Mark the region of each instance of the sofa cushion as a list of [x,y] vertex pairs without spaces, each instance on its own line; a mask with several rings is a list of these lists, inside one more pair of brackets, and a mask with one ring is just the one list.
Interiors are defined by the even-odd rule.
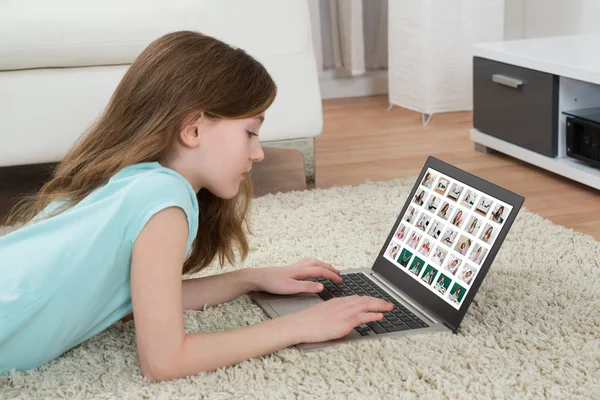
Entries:
[[277,0],[248,1],[244,0],[105,0],[92,2],[68,0],[39,1],[5,0],[0,2],[0,70],[13,70],[49,67],[67,67],[130,64],[151,41],[168,32],[179,30],[194,30],[216,37],[232,45],[242,48],[255,56],[295,54],[310,51],[310,29],[303,25],[308,24],[307,7],[303,3]]

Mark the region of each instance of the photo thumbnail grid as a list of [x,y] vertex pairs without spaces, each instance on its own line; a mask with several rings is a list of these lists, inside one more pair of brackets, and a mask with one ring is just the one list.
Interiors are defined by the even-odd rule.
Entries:
[[396,266],[406,270],[411,276],[454,307],[458,309],[472,284],[511,211],[512,207],[491,196],[430,168],[423,178],[391,240],[387,245],[384,256]]

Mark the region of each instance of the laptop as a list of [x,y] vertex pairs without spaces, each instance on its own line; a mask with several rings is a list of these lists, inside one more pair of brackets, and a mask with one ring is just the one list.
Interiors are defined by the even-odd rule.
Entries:
[[295,346],[302,350],[312,350],[348,341],[437,332],[456,332],[516,217],[524,201],[523,197],[473,175],[433,157],[429,157],[376,259],[371,268],[341,269],[342,283],[335,283],[323,278],[309,279],[323,283],[325,289],[317,294],[275,295],[264,292],[251,292],[250,297],[272,318],[295,312],[335,297],[358,295],[382,298],[394,304],[394,310],[384,313],[384,319],[359,326],[342,338],[320,343],[302,343]]

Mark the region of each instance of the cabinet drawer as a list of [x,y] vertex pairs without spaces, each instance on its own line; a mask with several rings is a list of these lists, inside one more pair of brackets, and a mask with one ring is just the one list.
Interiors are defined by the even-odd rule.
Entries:
[[473,126],[481,132],[545,155],[554,157],[557,155],[558,141],[558,90],[559,77],[554,75],[479,57],[473,57]]

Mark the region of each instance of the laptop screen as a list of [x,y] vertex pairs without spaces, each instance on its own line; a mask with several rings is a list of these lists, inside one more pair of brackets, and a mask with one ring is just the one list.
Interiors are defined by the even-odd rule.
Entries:
[[429,167],[422,178],[393,234],[387,244],[383,257],[431,292],[457,310],[461,307],[502,229],[505,222],[513,211],[513,207],[490,194],[472,187],[433,168]]

